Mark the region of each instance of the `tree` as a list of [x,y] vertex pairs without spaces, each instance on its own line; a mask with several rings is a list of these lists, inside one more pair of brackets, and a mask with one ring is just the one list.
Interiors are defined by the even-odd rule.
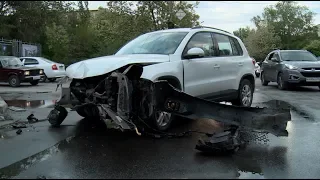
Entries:
[[247,38],[249,34],[251,31],[250,27],[246,26],[248,27],[243,28],[239,28],[239,29],[233,32],[233,34],[241,39],[242,41]]
[[252,18],[252,20],[258,29],[262,26],[270,26],[274,27],[274,31],[276,35],[278,35],[281,39],[283,48],[290,49],[302,48],[308,41],[316,37],[316,29],[314,25],[313,26],[314,13],[310,11],[307,7],[298,5],[296,2],[290,1],[280,1],[274,6],[269,6],[265,8],[263,14],[262,12],[262,17],[258,16]]
[[53,22],[52,26],[48,26],[46,29],[47,42],[46,43],[48,47],[48,48],[47,56],[51,57],[49,58],[57,62],[66,63],[68,58],[69,52],[69,45],[70,45],[68,33],[62,25],[57,25],[54,23]]
[[251,57],[255,58],[258,61],[262,61],[266,56],[269,52],[275,48],[279,47],[281,40],[279,36],[278,36],[274,33],[274,29],[270,27],[260,27],[260,28],[256,30],[252,30],[248,36],[244,41],[244,42],[249,53]]
[[311,44],[309,44],[305,47],[303,48],[313,53],[314,55],[319,56],[320,56],[320,40],[314,40],[309,43]]

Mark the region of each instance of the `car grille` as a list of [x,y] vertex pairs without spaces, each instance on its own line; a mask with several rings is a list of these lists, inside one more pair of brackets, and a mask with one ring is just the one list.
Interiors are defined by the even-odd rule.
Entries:
[[305,77],[320,77],[320,72],[301,72],[301,74]]
[[301,68],[304,70],[309,70],[310,71],[314,69],[315,70],[320,70],[320,66],[319,68]]
[[41,70],[30,70],[30,74],[31,76],[35,76],[39,75],[39,71]]

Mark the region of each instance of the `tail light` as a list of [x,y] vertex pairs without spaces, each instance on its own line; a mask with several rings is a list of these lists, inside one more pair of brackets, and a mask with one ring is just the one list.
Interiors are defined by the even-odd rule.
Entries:
[[252,62],[254,66],[256,62],[254,58],[252,58]]
[[57,66],[56,65],[55,63],[53,66],[52,64],[52,70],[58,70]]

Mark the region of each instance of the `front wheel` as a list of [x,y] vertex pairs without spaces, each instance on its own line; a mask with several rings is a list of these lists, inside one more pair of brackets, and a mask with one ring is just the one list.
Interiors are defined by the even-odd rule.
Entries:
[[85,118],[91,118],[96,119],[100,118],[98,107],[92,104],[86,104],[88,105],[84,105],[77,108],[76,111],[79,115]]
[[261,83],[263,86],[267,86],[269,82],[270,81],[266,81],[265,79],[265,75],[262,71],[260,76],[261,76],[260,80],[261,78]]
[[161,111],[154,113],[153,120],[152,118],[153,124],[153,125],[156,129],[161,131],[165,131],[169,129],[172,122],[174,118],[174,117],[175,116],[170,113],[164,112],[159,112]]
[[233,105],[245,107],[250,107],[252,103],[253,97],[253,84],[247,79],[243,79],[240,84],[240,86],[238,92],[238,98],[232,102]]
[[19,87],[20,85],[20,78],[19,80],[18,76],[14,75],[11,75],[8,80],[10,86],[13,87]]
[[281,73],[280,72],[277,78],[278,89],[283,90],[289,89],[288,88],[288,82],[285,81],[283,77],[283,74]]
[[30,84],[34,86],[38,84],[39,82],[39,80],[34,80],[36,81],[31,81]]

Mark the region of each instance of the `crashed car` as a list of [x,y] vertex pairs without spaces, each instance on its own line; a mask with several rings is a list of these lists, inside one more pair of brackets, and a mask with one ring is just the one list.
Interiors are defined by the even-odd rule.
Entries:
[[[62,96],[71,97],[78,101],[76,110],[78,114],[84,117],[101,117],[96,104],[107,104],[112,109],[116,109],[117,95],[118,89],[116,73],[126,73],[131,65],[136,65],[144,68],[141,77],[135,77],[133,73],[125,76],[131,80],[135,78],[140,78],[152,81],[166,80],[171,85],[175,88],[195,97],[217,102],[226,101],[238,106],[249,107],[251,106],[255,86],[254,69],[254,65],[244,45],[240,39],[233,35],[220,29],[204,27],[197,27],[193,28],[181,28],[157,31],[141,35],[125,45],[114,55],[95,58],[86,60],[72,64],[66,70],[67,78],[72,79],[68,87],[70,92],[65,89]],[[146,121],[155,128],[159,130],[167,130],[175,117],[171,113],[160,111],[156,111],[150,114],[150,119]],[[143,87],[140,83],[132,85],[135,92],[140,87],[140,94],[129,98],[138,98],[147,101],[147,89],[143,91]],[[146,109],[147,104],[136,104],[134,108]]]

